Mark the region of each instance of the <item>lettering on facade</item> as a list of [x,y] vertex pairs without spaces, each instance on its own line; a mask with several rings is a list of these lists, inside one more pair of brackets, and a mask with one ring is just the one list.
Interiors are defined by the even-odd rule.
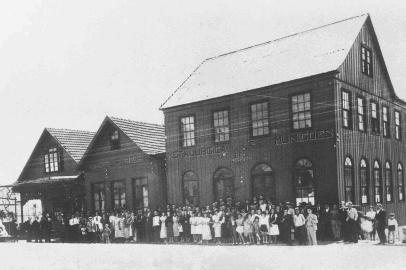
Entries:
[[333,131],[329,130],[312,130],[306,132],[289,134],[278,136],[275,137],[275,144],[278,145],[297,143],[299,143],[311,141],[316,141],[329,138],[332,138],[334,135]]
[[214,146],[195,148],[182,150],[171,152],[173,153],[168,153],[167,156],[168,159],[187,158],[199,156],[222,155],[220,154],[226,155],[228,151],[226,146],[224,145],[217,145],[219,146]]
[[118,160],[113,160],[109,161],[99,162],[96,164],[89,166],[89,169],[110,168],[113,167],[120,167],[132,165],[142,162],[146,161],[143,155],[133,155],[124,159]]

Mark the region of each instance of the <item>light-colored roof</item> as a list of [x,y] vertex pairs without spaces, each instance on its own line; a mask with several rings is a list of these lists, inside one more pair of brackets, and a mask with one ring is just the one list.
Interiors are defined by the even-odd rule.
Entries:
[[307,77],[325,73],[337,70],[345,60],[362,27],[369,15],[365,14],[285,37],[253,46],[205,60],[168,99],[161,107],[163,109],[228,95]]
[[135,142],[140,149],[148,155],[152,155],[161,153],[165,153],[165,129],[162,125],[140,122],[131,120],[108,116],[108,118],[134,142]]
[[65,182],[63,183],[70,182],[80,179],[79,178],[80,174],[76,175],[66,176],[52,176],[26,180],[21,182],[16,181],[13,185],[14,188],[19,187],[30,186],[47,184],[51,184]]
[[45,128],[60,144],[75,161],[79,162],[84,154],[89,144],[92,140],[95,134],[94,132],[85,131],[77,130],[61,129],[49,128]]

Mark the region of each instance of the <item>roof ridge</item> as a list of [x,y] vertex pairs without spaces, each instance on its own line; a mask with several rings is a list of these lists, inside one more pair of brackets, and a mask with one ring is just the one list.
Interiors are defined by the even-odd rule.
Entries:
[[108,117],[113,120],[114,119],[127,121],[135,123],[150,125],[152,125],[160,127],[164,127],[164,125],[155,123],[140,121],[120,117],[112,116],[109,115]]
[[337,21],[323,25],[298,32],[285,36],[271,40],[246,47],[215,56],[207,58],[204,60],[207,61],[212,60],[218,58],[250,49],[253,48],[265,45],[282,40],[288,38],[302,34],[306,33],[323,28],[340,23],[358,18],[365,16],[370,17],[369,13],[365,13],[363,14],[351,17]]
[[94,131],[82,130],[75,129],[59,128],[45,127],[45,129],[49,131],[52,130],[65,131],[80,132],[93,134],[95,133]]

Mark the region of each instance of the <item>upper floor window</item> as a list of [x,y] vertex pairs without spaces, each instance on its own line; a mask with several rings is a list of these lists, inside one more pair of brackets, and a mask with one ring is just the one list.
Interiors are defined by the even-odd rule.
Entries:
[[195,136],[195,118],[196,117],[192,116],[181,117],[181,133],[182,139],[181,137],[182,142],[182,146],[185,147],[195,146],[196,145]]
[[397,140],[401,140],[402,138],[402,134],[401,123],[400,125],[401,121],[401,116],[399,111],[395,111],[394,113],[395,119],[395,137]]
[[372,56],[372,51],[369,49],[363,46],[361,46],[361,55],[362,73],[363,73],[368,76],[372,77],[373,75]]
[[382,108],[383,126],[383,136],[386,137],[390,137],[390,117],[388,109],[388,107],[384,106]]
[[297,130],[300,129],[309,128],[312,126],[311,117],[311,100],[310,93],[303,93],[305,94],[301,94],[292,96],[291,100],[292,110],[292,117],[293,129]]
[[57,148],[52,148],[47,151],[49,152],[44,155],[45,171],[47,173],[52,172],[56,172],[60,170],[60,162],[61,162],[59,153],[58,152]]
[[373,133],[378,133],[380,132],[379,117],[378,118],[379,112],[379,108],[377,103],[375,102],[371,102],[371,128]]
[[342,115],[343,127],[347,128],[352,129],[352,110],[351,97],[351,93],[347,91],[343,90],[342,93]]
[[366,101],[364,98],[360,97],[358,97],[357,100],[357,104],[358,122],[358,129],[361,131],[365,131],[366,129]]
[[119,134],[118,130],[115,130],[111,133],[110,138],[110,142],[111,150],[115,150],[120,148]]
[[218,111],[213,113],[213,117],[214,135],[215,142],[222,142],[229,141],[230,137],[229,118],[229,112],[228,110],[224,110],[222,111]]
[[261,136],[269,134],[269,117],[268,106],[268,102],[263,102],[259,103],[256,103],[251,105],[251,135],[254,137]]

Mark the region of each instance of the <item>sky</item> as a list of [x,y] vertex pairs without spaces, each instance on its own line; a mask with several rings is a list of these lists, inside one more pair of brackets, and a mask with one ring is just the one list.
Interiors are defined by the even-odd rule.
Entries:
[[106,115],[116,116],[146,122],[163,123],[163,115],[159,108],[166,99],[204,59],[336,21],[365,13],[370,13],[395,90],[400,97],[406,99],[406,81],[403,77],[406,65],[406,3],[402,1],[346,1],[292,1],[252,0],[248,1],[230,0],[225,1],[161,0],[148,1],[120,0],[24,0],[6,1],[0,0],[0,114],[3,121],[0,136],[0,184],[11,184],[17,179],[45,127],[62,128],[96,131]]

